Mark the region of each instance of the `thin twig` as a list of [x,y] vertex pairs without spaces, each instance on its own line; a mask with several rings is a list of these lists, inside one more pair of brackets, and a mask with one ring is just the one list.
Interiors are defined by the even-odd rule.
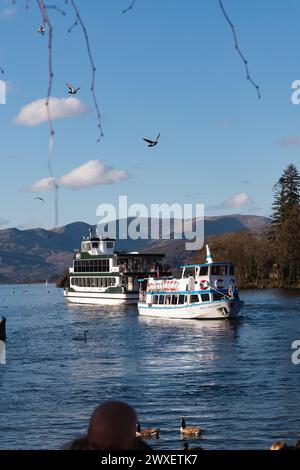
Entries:
[[256,90],[258,98],[259,99],[261,98],[260,89],[258,85],[252,78],[249,71],[248,62],[241,50],[239,46],[239,43],[235,27],[229,17],[224,7],[222,0],[218,0],[220,8],[224,16],[232,31],[234,41],[234,45],[237,52],[244,64],[246,73],[246,77],[247,79],[252,85]]
[[52,9],[56,11],[61,14],[61,15],[66,16],[66,12],[61,9],[55,5],[44,5],[45,9]]
[[58,223],[58,186],[54,177],[52,166],[52,162],[51,157],[54,140],[54,130],[50,110],[50,100],[52,91],[52,87],[54,74],[53,75],[52,56],[53,30],[53,27],[48,15],[46,7],[43,0],[37,0],[38,5],[42,15],[44,24],[46,24],[48,28],[48,84],[47,95],[45,103],[47,110],[47,116],[50,136],[49,137],[48,162],[48,167],[49,173],[51,178],[54,178],[55,183],[54,187],[55,201],[55,222],[54,226],[57,227]]
[[137,0],[132,0],[131,4],[121,12],[124,14],[125,14],[133,8]]
[[74,27],[78,26],[78,16],[76,13],[75,19],[71,26],[69,27],[68,32],[69,33],[71,33],[74,28]]
[[75,26],[76,21],[79,22],[85,38],[86,46],[89,59],[91,65],[92,73],[91,84],[90,89],[92,94],[94,105],[96,111],[98,123],[99,135],[97,142],[99,142],[103,136],[103,132],[102,128],[100,111],[95,90],[95,85],[96,69],[91,50],[89,39],[85,25],[80,15],[79,11],[75,2],[75,0],[69,0],[74,10],[76,15],[76,19],[74,25]]

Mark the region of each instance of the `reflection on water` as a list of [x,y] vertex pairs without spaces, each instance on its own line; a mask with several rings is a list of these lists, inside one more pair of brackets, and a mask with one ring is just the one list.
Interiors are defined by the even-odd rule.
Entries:
[[[181,449],[182,445],[179,429],[179,420],[182,415],[188,424],[198,424],[205,430],[198,444],[206,448],[267,448],[273,440],[300,437],[300,412],[295,399],[300,386],[299,367],[293,366],[290,359],[292,340],[300,339],[299,306],[299,291],[287,292],[269,290],[241,293],[246,303],[242,319],[232,322],[179,320],[139,317],[135,306],[118,307],[84,306],[65,303],[61,291],[51,286],[0,286],[1,306],[7,306],[0,311],[7,317],[7,365],[0,368],[0,448],[58,448],[65,441],[84,430],[93,407],[105,399],[113,398],[127,401],[137,408],[143,426],[157,426],[162,430],[160,439],[152,443],[156,449]],[[88,329],[88,342],[72,341],[72,337],[82,333]]]

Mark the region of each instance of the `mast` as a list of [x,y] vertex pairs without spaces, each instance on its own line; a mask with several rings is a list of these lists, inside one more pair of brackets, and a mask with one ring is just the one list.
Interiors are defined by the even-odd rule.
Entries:
[[210,249],[207,243],[206,246],[206,254],[207,252],[206,262],[209,264],[213,263],[213,259],[211,254]]

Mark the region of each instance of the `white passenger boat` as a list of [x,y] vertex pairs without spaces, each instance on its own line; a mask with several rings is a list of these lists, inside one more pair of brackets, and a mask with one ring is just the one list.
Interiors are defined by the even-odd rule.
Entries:
[[75,250],[72,265],[69,269],[69,273],[70,279],[69,286],[65,288],[64,293],[65,298],[70,302],[84,304],[112,305],[121,304],[137,304],[139,297],[139,284],[138,280],[141,276],[160,275],[167,273],[168,267],[161,264],[164,254],[150,254],[135,252],[115,251],[115,240],[108,238],[100,238],[93,236],[90,230],[90,236],[85,238],[81,244],[81,250]]
[[207,258],[206,263],[182,266],[182,274],[181,278],[165,278],[151,277],[140,279],[140,297],[138,305],[138,310],[140,315],[154,317],[180,319],[219,319],[234,318],[238,316],[244,303],[239,297],[237,285],[235,278],[235,267],[233,263],[227,262],[213,262],[208,245],[206,245],[207,253]]

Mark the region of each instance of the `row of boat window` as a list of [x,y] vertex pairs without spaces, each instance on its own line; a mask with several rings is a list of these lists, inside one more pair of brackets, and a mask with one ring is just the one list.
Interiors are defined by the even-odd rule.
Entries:
[[71,280],[71,285],[81,287],[105,287],[114,286],[117,280],[113,277],[101,277],[97,278],[91,277],[72,277]]
[[212,293],[212,299],[210,299],[210,294],[206,294],[180,295],[182,294],[176,295],[153,295],[152,300],[152,304],[169,305],[182,305],[188,303],[207,302],[211,300],[216,301],[220,300],[225,299],[224,295],[217,293]]
[[109,259],[95,259],[91,260],[84,260],[74,261],[74,272],[108,272],[110,271],[109,266]]
[[[235,275],[234,274],[234,265],[228,264],[230,265],[214,265],[210,266],[210,275],[217,276]],[[201,266],[197,269],[199,269],[198,275],[203,276],[209,275],[209,266]],[[190,268],[186,267],[185,270],[185,275],[186,277],[190,276],[194,276],[194,269],[196,268]]]

